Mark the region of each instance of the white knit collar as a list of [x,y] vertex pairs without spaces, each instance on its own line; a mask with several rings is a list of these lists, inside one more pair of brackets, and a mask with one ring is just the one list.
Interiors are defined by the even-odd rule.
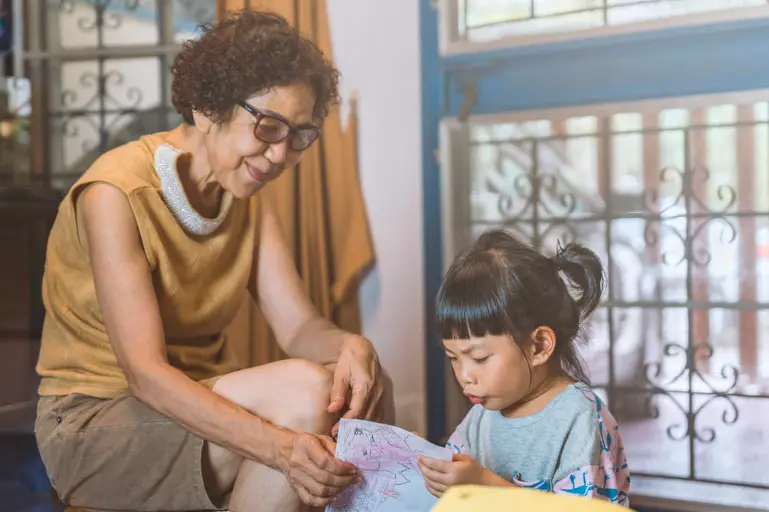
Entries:
[[160,144],[155,153],[155,170],[160,179],[162,196],[169,209],[184,230],[189,234],[202,236],[211,234],[222,225],[226,218],[232,204],[232,196],[229,192],[225,192],[222,201],[219,214],[216,218],[210,219],[202,216],[191,205],[185,193],[176,168],[176,160],[183,151],[168,144]]

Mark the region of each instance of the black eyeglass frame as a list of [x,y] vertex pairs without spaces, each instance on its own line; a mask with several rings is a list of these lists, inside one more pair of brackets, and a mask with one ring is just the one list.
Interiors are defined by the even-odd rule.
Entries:
[[[276,113],[266,112],[261,109],[254,107],[244,101],[237,101],[237,104],[243,108],[257,120],[253,132],[255,137],[262,142],[269,144],[277,144],[290,137],[289,146],[293,151],[304,151],[310,147],[321,135],[321,130],[319,127],[309,124],[294,127],[284,118]],[[278,138],[273,140],[259,135],[259,125],[265,119],[272,119],[281,123],[286,126],[285,132]],[[295,141],[302,141],[302,138],[296,136],[301,132],[309,132],[313,134],[310,138],[308,143],[304,146],[295,147]]]

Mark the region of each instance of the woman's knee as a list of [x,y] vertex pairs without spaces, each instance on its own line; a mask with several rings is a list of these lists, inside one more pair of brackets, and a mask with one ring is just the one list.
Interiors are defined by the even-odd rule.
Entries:
[[333,383],[333,377],[331,373],[320,365],[304,360],[294,360],[292,370],[296,377],[297,387],[290,403],[285,402],[279,420],[284,426],[297,430],[319,434],[326,434],[330,432],[334,419],[328,411]]
[[249,411],[274,423],[291,429],[315,433],[326,433],[330,431],[334,419],[327,411],[330,401],[332,382],[332,374],[323,367],[307,360],[291,359],[238,372],[220,378],[214,386],[214,390]]

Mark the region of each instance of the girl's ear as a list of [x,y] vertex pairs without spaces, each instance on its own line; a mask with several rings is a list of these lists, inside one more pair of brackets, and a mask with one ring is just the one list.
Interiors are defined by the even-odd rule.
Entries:
[[551,357],[556,347],[556,337],[554,332],[550,327],[544,326],[539,326],[532,332],[531,337],[532,342],[530,348],[529,359],[533,367],[547,364]]

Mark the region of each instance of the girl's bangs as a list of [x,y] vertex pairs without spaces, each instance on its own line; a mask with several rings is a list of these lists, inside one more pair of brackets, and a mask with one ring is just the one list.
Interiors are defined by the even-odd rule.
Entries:
[[512,334],[507,332],[509,323],[507,311],[507,297],[500,285],[498,272],[473,272],[463,275],[455,275],[447,279],[439,292],[436,303],[436,317],[438,333],[442,339],[466,339],[491,335]]

